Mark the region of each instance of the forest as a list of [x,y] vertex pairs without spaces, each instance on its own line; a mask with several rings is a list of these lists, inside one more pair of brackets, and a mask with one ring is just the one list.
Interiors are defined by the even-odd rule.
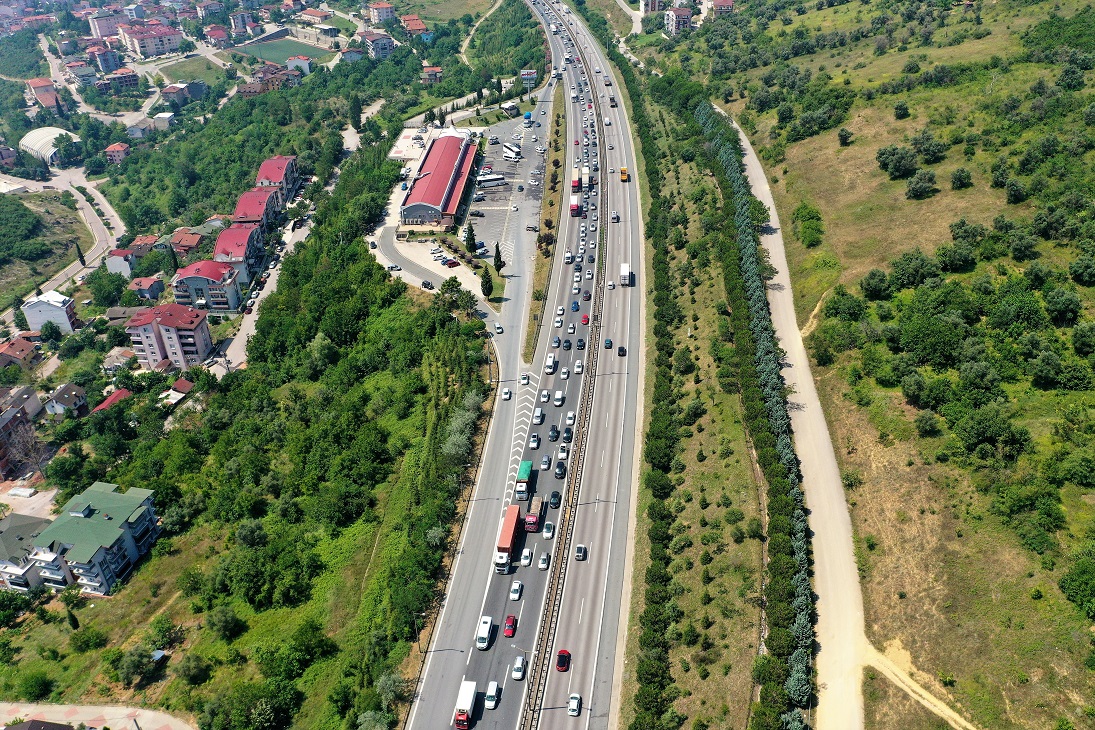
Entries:
[[36,31],[28,29],[19,31],[0,39],[0,75],[16,79],[30,79],[35,77],[48,75],[49,71],[38,42]]
[[546,41],[541,26],[533,16],[527,5],[519,0],[506,0],[488,17],[478,27],[467,49],[467,55],[472,66],[482,75],[501,77],[517,76],[522,69],[535,69],[544,74],[546,54]]

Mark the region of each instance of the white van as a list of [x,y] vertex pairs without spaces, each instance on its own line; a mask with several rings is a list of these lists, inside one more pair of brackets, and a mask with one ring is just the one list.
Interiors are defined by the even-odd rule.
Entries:
[[544,372],[547,374],[553,374],[555,370],[557,365],[557,361],[555,353],[549,353],[546,359],[544,367]]
[[574,259],[573,254],[570,250],[566,250],[564,256],[564,264],[572,264]]
[[556,390],[554,396],[553,402],[556,407],[564,405],[565,398],[562,390]]
[[492,710],[496,708],[500,697],[500,687],[497,681],[490,681],[487,687],[484,699],[486,709]]
[[544,420],[544,413],[542,408],[539,407],[535,408],[532,421],[534,425],[539,425],[543,424]]
[[482,616],[479,623],[475,638],[475,645],[477,650],[486,650],[489,645],[491,634],[493,621],[490,616]]

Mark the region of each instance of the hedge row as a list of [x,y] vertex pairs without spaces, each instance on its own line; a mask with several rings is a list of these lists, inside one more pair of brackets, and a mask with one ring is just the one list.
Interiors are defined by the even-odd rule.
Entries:
[[794,730],[806,726],[799,708],[808,707],[813,701],[814,597],[810,580],[810,548],[799,466],[794,449],[780,362],[783,356],[773,329],[759,249],[759,241],[752,213],[755,203],[742,163],[743,150],[737,132],[707,101],[696,107],[694,115],[704,131],[713,168],[724,191],[730,191],[733,216],[733,230],[724,230],[718,242],[734,345],[718,352],[721,369],[732,373],[732,379],[720,378],[724,383],[737,383],[748,430],[768,486],[767,574],[764,588],[767,634],[764,644],[769,654],[759,657],[754,667],[754,680],[761,685],[760,701],[752,708],[750,727],[756,730]]

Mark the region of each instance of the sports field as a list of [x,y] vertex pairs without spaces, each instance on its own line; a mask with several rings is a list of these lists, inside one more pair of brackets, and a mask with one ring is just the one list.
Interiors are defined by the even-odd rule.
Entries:
[[242,53],[246,53],[261,59],[283,65],[289,57],[303,55],[316,61],[323,62],[328,61],[332,54],[330,51],[292,39],[286,38],[245,46],[238,46],[234,50]]

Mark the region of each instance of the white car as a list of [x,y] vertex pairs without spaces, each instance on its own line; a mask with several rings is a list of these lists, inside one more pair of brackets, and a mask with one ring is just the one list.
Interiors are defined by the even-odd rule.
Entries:
[[554,535],[555,529],[555,525],[549,521],[544,523],[543,531],[543,535],[545,539],[552,539]]
[[[529,548],[525,548],[522,553],[520,562],[522,566],[530,566],[532,562],[532,550]],[[520,581],[514,581],[514,585],[520,589]],[[512,591],[512,585],[511,587],[511,593]]]
[[545,389],[540,392],[540,402],[547,403],[550,399],[550,395],[549,390]]
[[580,283],[582,279],[581,273],[579,272],[575,272],[572,279],[574,283]]
[[581,290],[581,287],[577,284],[576,284],[572,286],[572,288],[571,293],[575,295],[579,294]]
[[575,425],[576,415],[574,411],[568,411],[565,420],[565,426],[571,426]]
[[519,681],[524,678],[526,669],[526,661],[524,656],[520,655],[515,658],[512,670],[511,671],[511,678],[514,680]]
[[609,280],[607,286],[608,289],[613,290],[615,287],[615,281],[613,280]]
[[556,315],[559,316],[563,316],[565,311],[563,306],[561,305],[557,307],[556,311]]
[[610,175],[615,173],[615,169],[614,167],[610,167],[608,171]]
[[[522,589],[522,583],[518,580],[514,580],[511,585],[509,596],[509,601],[516,601],[520,600]],[[529,554],[530,559],[528,564],[524,563],[524,555],[522,555],[522,565],[527,565],[531,565],[531,552],[527,548],[526,550]]]
[[538,562],[538,570],[547,570],[549,566],[549,554],[546,552],[542,552]]
[[512,392],[510,388],[506,387],[508,388],[503,388],[502,392],[502,396],[503,400],[510,400],[512,396]]
[[550,455],[544,455],[541,460],[540,466],[540,470],[549,470],[552,462]]
[[562,461],[567,460],[569,452],[569,447],[566,443],[560,445],[557,456],[558,461]]
[[568,699],[567,708],[568,716],[576,717],[580,715],[582,699],[580,694],[576,693],[571,693]]
[[520,377],[520,385],[528,385],[530,382],[530,377],[529,373],[522,373]]
[[515,212],[519,210],[518,206],[516,205],[512,205],[511,208],[511,210]]
[[568,334],[575,334],[576,332],[576,327],[574,323],[570,323],[568,326],[567,331]]
[[584,365],[582,360],[578,360],[575,364],[574,368],[574,372],[577,376],[584,372]]
[[540,439],[539,435],[534,433],[530,436],[529,443],[529,447],[532,449],[538,449],[540,444]]
[[586,272],[586,277],[584,277],[588,280],[592,280],[594,277],[594,273],[592,269],[587,269]]
[[563,320],[562,317],[559,317],[555,318],[554,323],[553,323],[555,328],[561,328],[563,324]]
[[610,119],[606,119],[604,122],[605,126],[611,126],[612,124],[611,120]]
[[570,373],[569,368],[563,367],[560,374],[561,379],[565,380],[569,379]]
[[502,325],[499,323],[495,323],[494,326],[494,330],[496,334],[502,334],[504,330],[503,329]]

